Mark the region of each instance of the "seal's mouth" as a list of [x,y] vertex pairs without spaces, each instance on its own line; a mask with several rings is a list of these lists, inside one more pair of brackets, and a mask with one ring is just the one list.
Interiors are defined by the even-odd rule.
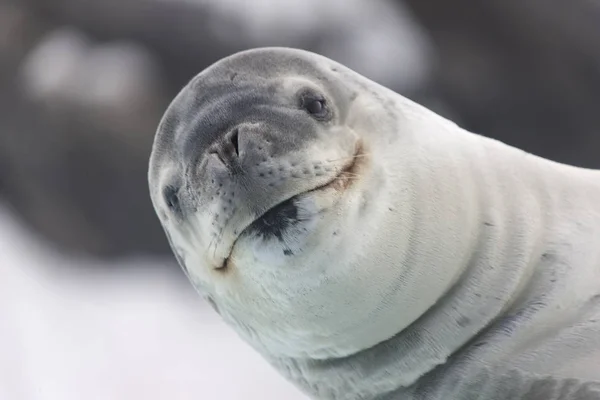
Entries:
[[293,224],[299,221],[298,210],[295,203],[299,198],[312,193],[333,189],[339,192],[345,191],[350,185],[357,175],[358,167],[361,161],[362,153],[362,145],[359,143],[354,155],[349,158],[349,162],[341,169],[339,173],[332,178],[327,182],[312,189],[296,194],[266,210],[241,231],[232,244],[228,255],[220,266],[214,268],[220,270],[227,269],[232,251],[238,239],[245,233],[252,231],[265,235],[269,234],[283,240],[283,234],[286,229]]

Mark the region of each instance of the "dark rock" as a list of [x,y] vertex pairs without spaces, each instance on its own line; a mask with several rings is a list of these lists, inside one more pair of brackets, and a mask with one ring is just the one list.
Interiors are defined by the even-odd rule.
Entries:
[[456,113],[467,128],[551,159],[575,165],[600,168],[600,114],[598,110],[600,102],[600,2],[576,0],[566,2],[558,0],[509,1],[501,0],[459,0],[450,2],[443,0],[405,0],[434,41],[438,56],[435,78],[441,99]]

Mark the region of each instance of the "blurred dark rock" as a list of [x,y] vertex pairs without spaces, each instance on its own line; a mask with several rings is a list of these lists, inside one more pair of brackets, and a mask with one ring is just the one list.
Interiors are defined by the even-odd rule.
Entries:
[[441,98],[460,118],[462,124],[471,130],[503,141],[547,158],[575,165],[600,168],[600,2],[585,0],[541,0],[519,1],[491,0],[482,1],[470,0],[405,0],[434,41],[438,58],[434,75]]
[[397,90],[409,93],[419,90],[429,79],[432,53],[429,39],[402,3],[396,4],[388,0],[331,0],[324,2],[320,0],[261,0],[251,3],[241,0],[21,0],[33,10],[59,26],[70,26],[82,30],[99,41],[128,40],[139,42],[159,57],[166,78],[175,88],[180,88],[194,75],[211,63],[234,52],[257,46],[292,46],[316,51],[354,68],[361,73]]
[[9,166],[5,172],[4,191],[12,206],[43,236],[51,239],[65,249],[83,251],[97,255],[121,254],[124,250],[143,252],[167,249],[147,198],[146,169],[153,131],[168,100],[161,86],[160,74],[150,53],[133,43],[95,44],[76,30],[59,30],[45,35],[23,61],[19,80],[18,108],[24,115],[18,122],[19,134],[2,135],[2,157]]
[[587,0],[533,0],[525,2],[458,0],[329,0],[261,0],[250,4],[233,0],[0,0],[0,194],[36,232],[66,250],[111,257],[133,253],[169,253],[168,246],[150,204],[146,182],[147,163],[156,125],[169,101],[192,76],[218,59],[245,48],[273,45],[299,47],[322,53],[395,90],[455,120],[472,131],[492,137],[548,158],[576,165],[600,168],[600,40],[600,3]]
[[377,81],[414,98],[431,99],[428,83],[431,72],[431,50],[427,36],[404,9],[386,0],[330,0],[261,1],[250,8],[234,1],[90,0],[0,0],[0,43],[0,193],[16,212],[38,233],[64,250],[106,257],[138,253],[169,253],[167,242],[149,201],[146,176],[147,164],[156,126],[167,104],[182,86],[197,73],[220,58],[246,48],[271,45],[299,47],[319,52],[346,64]]

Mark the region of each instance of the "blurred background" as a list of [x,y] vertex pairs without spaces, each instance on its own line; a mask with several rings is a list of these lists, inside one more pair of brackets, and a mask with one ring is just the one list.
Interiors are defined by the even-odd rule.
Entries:
[[148,159],[156,126],[170,100],[196,73],[226,55],[252,47],[277,45],[303,48],[323,54],[477,132],[553,160],[584,167],[600,168],[600,2],[589,0],[530,0],[524,3],[501,0],[181,0],[0,0],[0,400],[158,399],[305,399],[220,322],[196,295],[174,261],[149,199],[146,177]]

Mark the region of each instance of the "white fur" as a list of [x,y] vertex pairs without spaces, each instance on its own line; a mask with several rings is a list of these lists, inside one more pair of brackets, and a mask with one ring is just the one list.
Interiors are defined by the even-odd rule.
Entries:
[[[439,317],[421,320],[424,346],[407,350],[398,365],[398,378],[405,387],[447,360],[462,345],[498,317],[542,297],[545,305],[534,317],[520,324],[510,336],[493,335],[478,352],[478,361],[469,361],[474,369],[498,363],[536,373],[600,381],[600,309],[596,303],[600,290],[600,172],[557,164],[466,131],[426,109],[325,58],[302,53],[322,66],[334,65],[340,70],[340,85],[347,85],[361,92],[353,104],[344,129],[361,138],[367,146],[370,164],[339,200],[331,192],[303,199],[304,211],[315,215],[307,226],[310,234],[295,234],[291,247],[298,250],[294,257],[284,257],[278,244],[265,244],[256,239],[238,240],[232,252],[236,273],[218,280],[205,271],[213,261],[208,244],[201,241],[210,226],[207,214],[197,218],[191,232],[180,232],[166,225],[175,242],[185,250],[185,261],[195,282],[210,292],[223,317],[252,345],[269,358],[320,359],[347,356],[373,346],[403,331],[431,309],[458,282],[462,282],[460,294],[450,300]],[[333,159],[344,155],[344,149],[333,140],[297,157]],[[287,372],[290,378],[311,380],[310,371]],[[383,104],[393,109],[395,118],[389,118]],[[472,325],[459,326],[457,320],[473,321]],[[374,387],[385,387],[386,382],[369,382]]]

